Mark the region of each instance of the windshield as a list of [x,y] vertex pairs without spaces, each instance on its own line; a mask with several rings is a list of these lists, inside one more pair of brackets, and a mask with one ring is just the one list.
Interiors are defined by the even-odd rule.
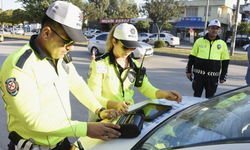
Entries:
[[250,95],[250,88],[249,87],[242,89],[218,96],[189,108],[173,116],[169,119],[164,122],[156,131],[152,131],[153,133],[144,143],[142,146],[143,149],[164,149],[177,147],[200,143],[203,145],[206,142],[214,143],[220,141],[230,141],[230,139],[239,139],[245,137],[249,138],[250,136]]

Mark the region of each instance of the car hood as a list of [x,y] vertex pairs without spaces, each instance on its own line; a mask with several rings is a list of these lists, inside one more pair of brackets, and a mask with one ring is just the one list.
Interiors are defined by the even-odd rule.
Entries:
[[85,149],[97,150],[104,149],[112,149],[119,146],[119,150],[126,150],[130,149],[141,139],[150,131],[160,123],[168,118],[174,114],[194,104],[207,100],[206,98],[201,98],[186,96],[181,97],[183,98],[181,103],[177,103],[174,101],[168,101],[164,99],[146,100],[129,107],[129,111],[133,110],[147,103],[156,103],[160,104],[171,105],[173,109],[161,116],[160,116],[151,122],[144,122],[143,127],[141,133],[138,137],[134,138],[123,139],[123,138],[114,139],[110,139],[110,140],[106,142],[98,139],[94,139],[87,137],[80,137],[79,140],[84,148]]
[[141,46],[142,47],[150,47],[152,46],[144,42],[138,42]]

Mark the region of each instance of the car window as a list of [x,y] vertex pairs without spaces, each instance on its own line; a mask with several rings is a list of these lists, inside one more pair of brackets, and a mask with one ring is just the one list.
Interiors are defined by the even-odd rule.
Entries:
[[166,37],[165,34],[160,34],[160,37],[164,37],[162,38]]
[[107,35],[108,34],[103,34],[98,36],[97,35],[96,40],[101,40],[106,41]]
[[247,138],[250,139],[250,87],[239,89],[239,90],[218,96],[196,105],[186,109],[178,113],[167,120],[156,129],[152,131],[150,135],[146,137],[142,144],[137,144],[140,146],[135,149],[165,149],[182,146],[192,146],[192,144],[197,144],[201,145],[217,143],[232,143],[232,141],[242,141]]
[[154,38],[158,35],[156,34],[152,34],[154,35],[149,36],[149,38]]

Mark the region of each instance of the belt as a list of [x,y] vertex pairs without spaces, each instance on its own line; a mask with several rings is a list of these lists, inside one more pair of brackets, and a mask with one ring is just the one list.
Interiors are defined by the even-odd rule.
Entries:
[[9,138],[15,146],[15,150],[51,150],[55,148],[60,145],[61,145],[61,143],[65,140],[60,141],[57,145],[50,147],[40,145],[36,145],[35,142],[35,140],[31,138],[28,140],[23,139],[23,138],[14,131],[12,131],[11,133],[10,131]]
[[219,72],[215,72],[209,71],[207,72],[203,70],[194,68],[193,71],[194,73],[199,74],[204,76],[208,76],[215,77],[219,76]]

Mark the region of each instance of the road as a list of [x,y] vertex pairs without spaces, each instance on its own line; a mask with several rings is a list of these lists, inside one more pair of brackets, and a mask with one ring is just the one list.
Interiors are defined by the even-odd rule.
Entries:
[[[144,65],[147,69],[147,73],[149,80],[151,84],[160,89],[167,90],[174,90],[178,91],[181,95],[186,96],[192,96],[193,92],[191,86],[191,82],[186,78],[185,71],[186,64],[188,60],[184,58],[180,58],[164,56],[155,55],[151,57],[145,58]],[[229,64],[228,80],[223,84],[219,84],[218,89],[216,95],[232,89],[246,85],[244,77],[246,73],[247,68],[246,66],[230,65]],[[78,72],[83,78],[86,82],[87,78],[87,72],[90,62],[91,54],[88,52],[86,47],[79,46],[75,46],[75,50],[71,52],[73,58],[73,62]],[[18,40],[10,39],[6,38],[5,41],[0,43],[0,67],[6,58],[9,54],[27,43],[27,40]],[[6,120],[7,122],[6,112],[4,108],[4,103],[2,99],[0,101],[0,115],[1,119],[0,126],[0,135],[1,139],[0,144],[0,150],[7,150],[8,137],[8,133],[6,127]],[[72,120],[87,121],[88,111],[86,107],[79,103],[73,95],[71,95],[72,116]],[[149,99],[142,95],[135,87],[135,92],[134,99],[135,103]],[[70,138],[70,142],[74,142],[76,138]],[[142,59],[138,59],[139,63]]]

